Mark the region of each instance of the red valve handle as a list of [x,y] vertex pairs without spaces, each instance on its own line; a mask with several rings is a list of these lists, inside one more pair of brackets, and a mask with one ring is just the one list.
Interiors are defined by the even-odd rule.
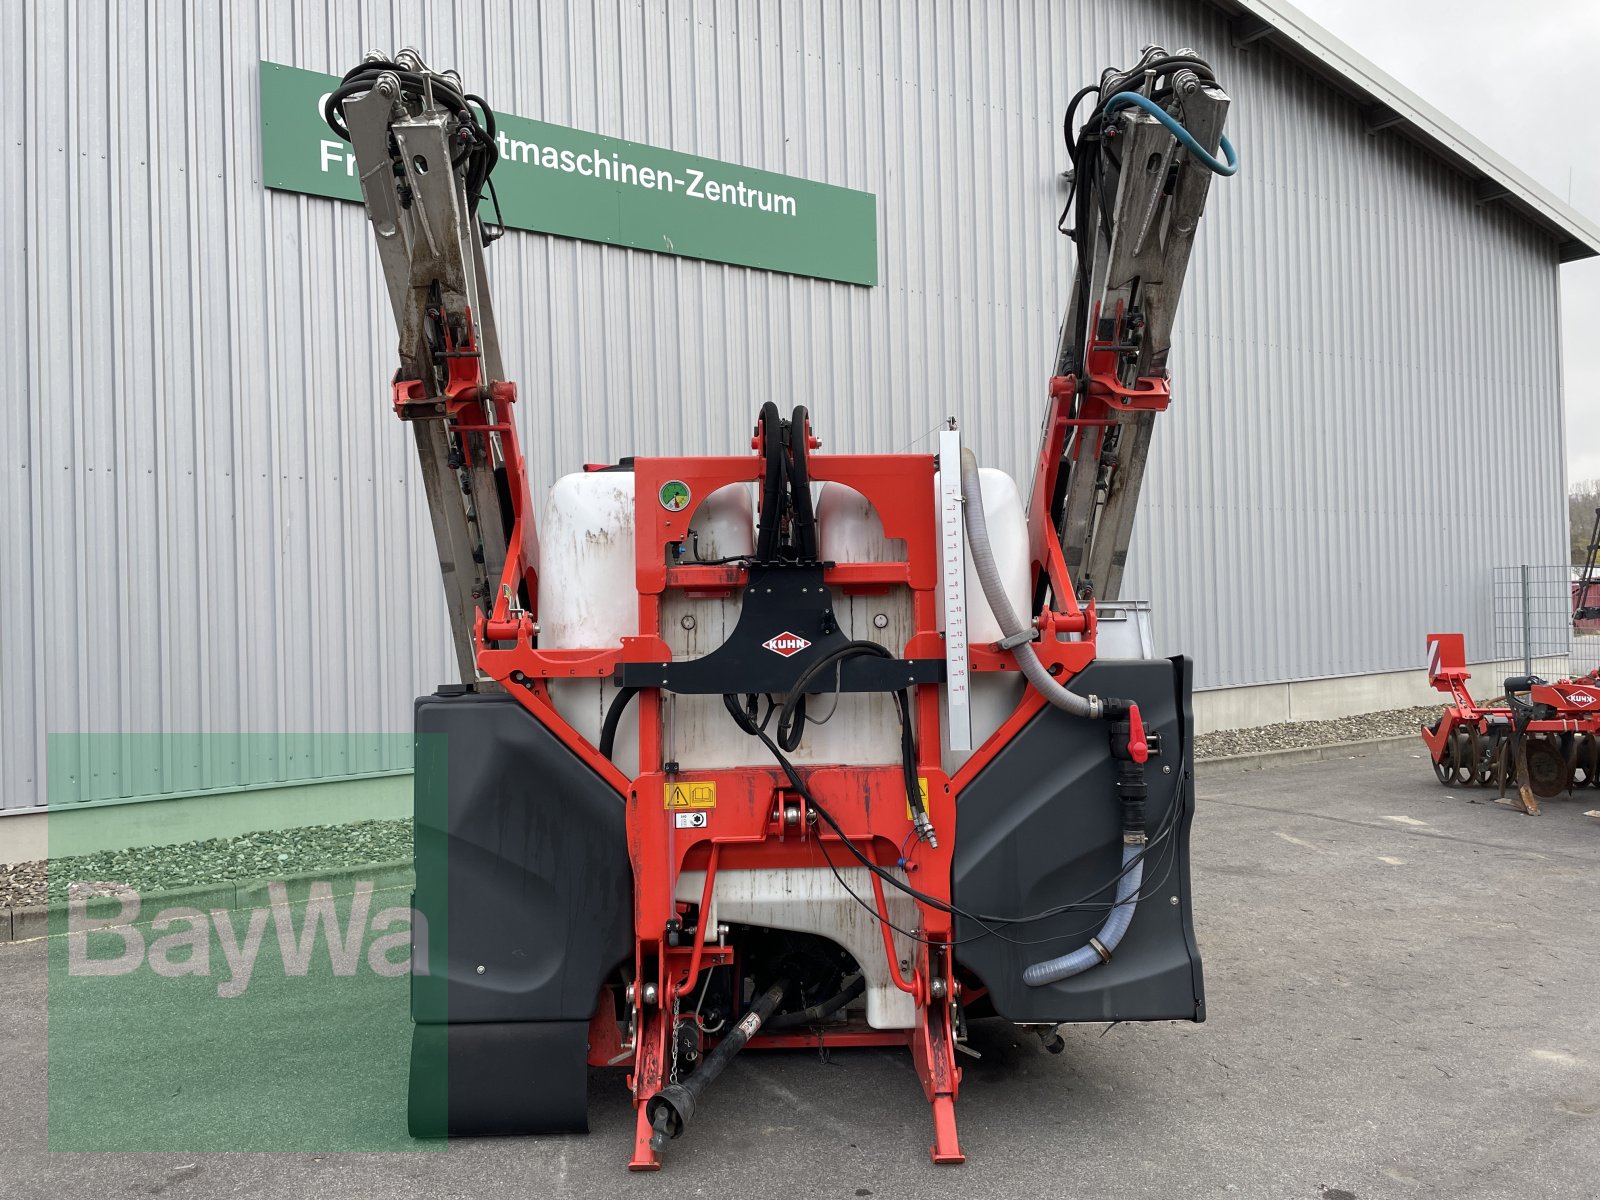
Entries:
[[1129,706],[1129,728],[1128,751],[1130,758],[1137,763],[1143,764],[1148,761],[1149,747],[1141,715],[1137,703]]

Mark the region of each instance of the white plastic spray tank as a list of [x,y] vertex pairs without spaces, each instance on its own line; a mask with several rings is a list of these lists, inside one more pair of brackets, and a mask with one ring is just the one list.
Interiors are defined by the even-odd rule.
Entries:
[[[631,471],[616,470],[568,474],[552,486],[542,527],[538,606],[542,649],[610,648],[638,632],[638,604],[635,565],[634,510],[635,477]],[[611,680],[551,680],[550,693],[555,707],[586,739],[598,745],[605,713],[619,691]],[[617,732],[615,762],[629,778],[637,773],[637,708],[630,705]]]
[[[897,763],[900,757],[899,723],[892,697],[881,694],[830,692],[828,675],[818,679],[819,693],[808,699],[806,728],[797,760],[854,764]],[[822,560],[841,563],[904,561],[904,542],[885,538],[880,517],[865,496],[846,485],[830,482],[823,484],[815,506],[819,555]],[[883,593],[850,595],[835,587],[830,600],[841,630],[847,638],[878,642],[897,656],[902,654],[913,631],[910,591],[902,586]]]
[[[981,468],[983,507],[995,560],[1014,610],[1021,615],[1032,612],[1030,543],[1026,514],[1018,487],[1009,474],[994,468]],[[1008,718],[1022,698],[1025,682],[1019,672],[975,672],[970,676],[972,745],[978,748]],[[965,548],[965,591],[969,646],[987,647],[1005,636],[980,586],[969,547]],[[956,752],[944,749],[944,769],[952,775],[971,755],[970,751]],[[945,630],[944,593],[940,589],[938,629]],[[936,471],[934,487],[937,496],[940,477]]]
[[[672,756],[691,770],[769,765],[771,757],[760,743],[741,732],[729,718],[720,695],[681,695],[669,697],[664,715],[664,735]],[[698,504],[691,518],[683,563],[710,562],[754,554],[755,488],[748,484],[731,484],[714,491]],[[734,589],[727,595],[698,595],[670,588],[662,599],[662,634],[676,662],[696,659],[719,649],[733,632],[742,608],[742,590]]]

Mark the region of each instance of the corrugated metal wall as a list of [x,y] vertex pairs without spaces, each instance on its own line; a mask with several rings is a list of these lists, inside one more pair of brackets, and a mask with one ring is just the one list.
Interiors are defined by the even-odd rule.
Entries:
[[[409,438],[385,410],[394,334],[360,208],[261,188],[256,61],[340,72],[369,47],[420,46],[432,61],[455,65],[503,110],[877,193],[882,286],[865,289],[513,232],[491,252],[502,327],[536,488],[578,463],[626,454],[735,451],[764,397],[808,402],[831,450],[893,450],[917,445],[945,414],[957,414],[983,458],[1027,475],[1069,267],[1058,234],[1061,109],[1078,84],[1152,40],[1200,47],[1237,99],[1229,128],[1245,165],[1214,190],[1179,321],[1175,409],[1159,431],[1128,591],[1155,599],[1161,646],[1194,654],[1203,686],[1396,669],[1420,663],[1427,630],[1460,628],[1487,649],[1491,564],[1559,560],[1563,527],[1556,255],[1545,235],[1472,197],[1471,185],[1401,139],[1365,134],[1355,105],[1268,50],[1235,51],[1219,13],[1192,0],[703,2],[596,0],[584,4],[299,0],[220,4],[27,2],[0,6],[5,105],[20,152],[1,200],[12,333],[4,364],[10,431],[0,541],[0,805],[41,804],[48,734],[405,731],[413,695],[449,674],[444,620]],[[94,763],[59,755],[52,799],[90,799],[400,767],[395,740],[320,740],[312,753],[270,737],[118,752]]]

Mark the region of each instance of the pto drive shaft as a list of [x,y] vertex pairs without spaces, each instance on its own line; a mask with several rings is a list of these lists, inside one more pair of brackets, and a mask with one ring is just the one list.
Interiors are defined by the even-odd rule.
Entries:
[[656,1093],[647,1103],[647,1115],[654,1131],[650,1145],[659,1154],[670,1140],[678,1137],[692,1118],[699,1098],[733,1058],[761,1028],[782,1001],[789,986],[788,980],[780,980],[755,999],[751,1008],[690,1076],[686,1082],[670,1084]]

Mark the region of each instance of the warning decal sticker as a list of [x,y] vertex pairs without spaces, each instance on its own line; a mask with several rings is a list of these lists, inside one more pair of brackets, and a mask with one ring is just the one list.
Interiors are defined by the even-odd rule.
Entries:
[[664,807],[668,810],[681,810],[712,809],[716,807],[716,783],[712,781],[670,781],[664,784]]

